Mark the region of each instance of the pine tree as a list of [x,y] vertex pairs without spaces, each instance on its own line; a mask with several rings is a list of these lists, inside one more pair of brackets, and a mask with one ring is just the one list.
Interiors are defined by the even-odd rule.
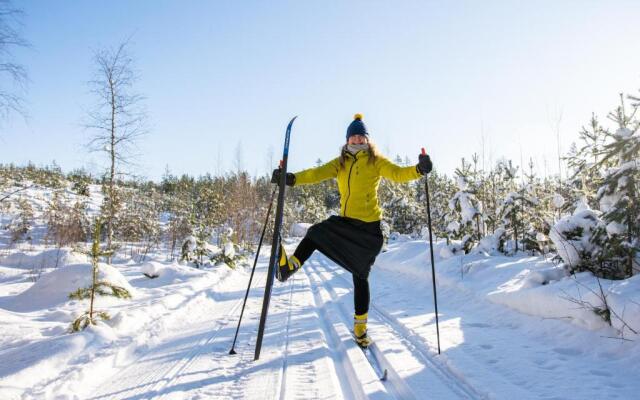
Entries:
[[610,162],[601,163],[601,160],[604,149],[605,139],[610,135],[600,124],[594,113],[592,116],[588,127],[583,127],[579,134],[580,146],[574,143],[570,149],[569,154],[566,158],[567,164],[571,171],[568,179],[573,189],[572,196],[573,200],[572,205],[576,201],[585,197],[588,201],[590,206],[594,209],[598,207],[596,196],[597,189],[603,184],[602,174],[605,167],[613,167]]
[[602,276],[615,279],[620,279],[632,276],[638,269],[637,255],[640,248],[640,167],[637,163],[640,159],[640,137],[638,133],[640,122],[635,116],[638,109],[638,104],[633,105],[631,114],[627,114],[623,99],[621,94],[621,105],[608,116],[619,126],[615,133],[608,135],[609,141],[603,148],[601,163],[613,162],[617,164],[605,172],[603,184],[597,192],[603,223],[592,238],[595,244],[601,246],[602,251],[598,256],[599,268]]
[[[453,181],[445,175],[441,174],[435,169],[427,175],[430,192],[430,207],[433,233],[435,237],[439,237],[443,238],[447,237],[447,226],[449,222],[447,219],[449,212],[449,201],[457,191],[457,187]],[[418,194],[418,208],[415,213],[419,216],[423,228],[427,226],[426,203],[426,195],[423,184],[419,183],[416,187]]]
[[517,191],[515,181],[518,168],[513,166],[511,161],[500,165],[503,187],[507,191],[496,213],[500,221],[500,228],[504,229],[504,233],[507,238],[511,238],[513,242],[506,242],[504,247],[499,250],[507,254],[512,254],[518,251],[520,235],[522,235],[523,230],[522,221],[523,210],[525,205],[529,205],[529,200],[522,189]]
[[382,178],[380,184],[378,193],[379,197],[379,202],[383,210],[383,218],[389,225],[391,231],[406,234],[410,234],[419,235],[424,225],[423,221],[416,216],[422,216],[418,202],[418,195],[415,182],[401,183],[397,183]]
[[522,211],[521,220],[522,224],[522,249],[526,251],[541,253],[546,252],[545,245],[547,238],[553,219],[546,210],[543,202],[539,199],[544,194],[535,173],[533,160],[530,159],[528,173],[524,173],[525,183],[520,186],[519,194],[521,199]]
[[449,205],[450,211],[447,218],[448,222],[447,230],[448,232],[447,239],[461,240],[461,248],[465,253],[469,253],[474,246],[481,240],[483,223],[478,200],[475,196],[477,189],[473,180],[474,175],[471,169],[471,165],[462,157],[462,166],[455,171],[458,190],[450,200]]
[[94,307],[95,303],[96,295],[110,296],[127,299],[132,297],[128,290],[124,288],[103,280],[98,280],[99,276],[99,257],[104,256],[110,257],[112,252],[108,249],[105,251],[100,248],[100,233],[101,223],[98,219],[95,224],[93,241],[90,253],[92,266],[92,284],[87,288],[80,288],[69,295],[69,298],[78,300],[89,299],[90,301],[88,310],[73,321],[70,328],[72,332],[83,330],[88,326],[97,324],[98,319],[109,320],[110,318],[109,314],[104,311],[96,311]]

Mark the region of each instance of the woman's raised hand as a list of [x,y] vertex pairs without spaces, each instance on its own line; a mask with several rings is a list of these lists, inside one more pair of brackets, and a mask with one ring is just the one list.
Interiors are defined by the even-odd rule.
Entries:
[[422,153],[419,156],[419,161],[416,167],[419,173],[423,175],[425,175],[431,172],[433,167],[433,164],[430,158],[426,153],[424,149],[422,149]]
[[[272,174],[271,183],[273,183],[278,184],[280,180],[281,168],[276,168],[278,169],[274,169]],[[294,186],[295,182],[295,175],[292,173],[288,172],[286,175],[285,180],[285,184],[288,186]]]

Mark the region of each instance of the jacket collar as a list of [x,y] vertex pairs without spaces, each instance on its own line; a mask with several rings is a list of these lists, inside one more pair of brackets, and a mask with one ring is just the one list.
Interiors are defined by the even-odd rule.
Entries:
[[355,155],[348,151],[345,151],[346,157],[349,158],[358,159],[366,157],[368,157],[369,153],[369,151],[367,150],[360,150],[362,151],[358,151]]

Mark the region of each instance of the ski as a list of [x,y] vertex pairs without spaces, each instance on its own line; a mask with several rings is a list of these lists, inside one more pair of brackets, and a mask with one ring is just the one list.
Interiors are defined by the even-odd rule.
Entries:
[[286,188],[285,182],[286,182],[287,165],[291,128],[297,116],[292,118],[288,124],[286,131],[281,164],[280,180],[278,183],[279,189],[276,207],[271,253],[268,269],[267,281],[266,283],[262,309],[256,343],[254,361],[259,359],[266,322],[271,294],[276,270],[276,264],[279,258],[281,232],[281,228],[283,216],[284,201]]
[[388,376],[388,370],[382,367],[375,352],[374,353],[375,346],[373,342],[371,342],[366,346],[361,346],[356,340],[356,343],[363,352],[367,360],[375,372],[378,377],[380,381],[386,381]]

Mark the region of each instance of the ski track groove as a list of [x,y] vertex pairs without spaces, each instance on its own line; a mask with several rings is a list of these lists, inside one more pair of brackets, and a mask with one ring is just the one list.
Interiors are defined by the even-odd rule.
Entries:
[[[137,399],[151,397],[159,395],[162,389],[167,387],[179,374],[186,367],[198,356],[198,352],[201,347],[206,346],[216,339],[222,328],[228,325],[229,319],[242,302],[241,298],[233,303],[222,321],[217,324],[213,332],[207,331],[198,334],[198,344],[193,347],[186,360],[181,359],[173,363],[166,364],[164,363],[156,364],[156,368],[152,368],[141,376],[134,372],[141,368],[140,363],[148,362],[152,365],[160,358],[166,358],[161,355],[155,354],[156,347],[148,350],[129,365],[109,378],[95,389],[97,393],[91,399],[125,398],[130,399]],[[122,382],[127,382],[133,380],[141,383],[131,389],[125,388],[113,393],[113,386],[122,386]]]
[[292,297],[293,299],[294,288],[296,280],[291,280],[289,286],[289,300],[287,316],[286,323],[285,338],[285,342],[282,360],[282,367],[279,400],[286,400],[286,390],[287,372],[289,348],[289,337],[290,329],[291,317],[293,306]]
[[[220,382],[223,388],[216,388],[204,386],[196,389],[202,389],[201,393],[189,394],[189,398],[208,398],[213,395],[217,398],[243,398],[247,387],[244,383],[249,379],[250,374],[241,374],[239,379],[233,381],[230,388],[226,387],[224,383]],[[208,348],[212,346],[216,338],[212,338],[206,343],[196,345],[193,350],[193,356],[175,373],[167,384],[163,386],[163,390],[172,386],[169,384],[176,384],[179,379],[188,372],[189,368],[198,363],[202,357],[207,357],[211,356]],[[242,328],[239,333],[236,350],[237,352],[236,356],[240,356],[240,360],[231,372],[243,370],[253,362],[253,352],[241,350],[243,341],[243,337],[249,336],[245,343],[253,343],[255,338],[255,331],[242,334]],[[241,297],[226,316],[224,325],[219,327],[220,329],[228,324],[230,317],[234,316],[245,298]],[[267,275],[266,272],[261,280],[256,274],[254,282],[262,282],[262,286],[253,286],[253,289],[266,286]],[[158,398],[176,398],[169,393],[160,393]],[[244,320],[251,319],[251,316],[259,314],[255,312],[243,315]],[[248,297],[247,302],[254,301],[259,302],[262,298],[254,298]],[[213,334],[216,336],[220,333],[219,330]],[[226,353],[223,357],[230,357]]]
[[[409,387],[393,368],[392,364],[386,363],[388,371],[390,375],[387,380],[381,382],[391,396],[397,399],[410,400],[416,398]],[[336,293],[328,282],[323,280],[317,270],[314,267],[312,272],[318,279],[314,279],[316,285],[321,285],[329,294],[333,303],[337,305],[342,321],[348,324],[351,320],[348,316],[349,314],[339,301]],[[367,350],[371,352],[370,356],[378,359],[375,361],[370,360],[368,355],[364,355],[371,367],[377,374],[381,373],[384,369],[379,361],[378,354],[372,352],[372,348]],[[310,268],[313,264],[313,261],[309,263]],[[378,362],[377,366],[373,365],[374,362]]]
[[[73,366],[61,371],[59,375],[43,383],[39,383],[24,394],[27,397],[36,397],[43,396],[51,385],[56,385],[53,389],[54,396],[60,385],[65,385],[68,377],[78,375],[78,370]],[[145,329],[153,327],[163,322],[162,320],[167,316],[172,317],[175,310],[182,309],[198,299],[203,293],[199,291],[190,296],[187,296],[179,303],[171,307],[168,307],[166,312],[163,312],[160,316],[149,323]],[[231,275],[227,275],[213,283],[213,287],[223,284]],[[162,302],[162,300],[151,300],[145,305],[154,306]],[[146,350],[131,363],[137,362],[150,351]],[[132,309],[137,309],[145,307],[141,305]],[[100,359],[102,350],[96,355]],[[126,350],[127,345],[119,350]],[[97,384],[98,389],[103,384]],[[86,355],[80,355],[80,357],[86,357]],[[128,368],[128,366],[123,368]]]
[[206,351],[206,347],[210,346],[219,336],[223,328],[227,326],[231,318],[236,314],[236,310],[240,307],[242,300],[240,299],[234,303],[229,311],[221,322],[217,324],[215,329],[205,341],[200,343],[194,347],[186,361],[181,361],[175,364],[176,366],[181,364],[165,383],[156,391],[161,392],[163,388],[171,386],[181,374],[184,371],[200,357],[207,353]]
[[[401,323],[388,313],[370,301],[370,316],[372,309],[377,315],[379,320],[389,328],[397,333],[396,337],[413,353],[418,355],[438,378],[459,395],[473,399],[488,399],[489,395],[477,389],[464,379],[464,377],[453,371],[447,366],[434,360],[427,345],[419,339],[419,336]],[[321,267],[325,272],[338,277],[349,286],[351,283],[339,273],[335,271],[338,267],[330,269],[328,261],[322,257],[318,257],[310,260],[309,264],[315,268]],[[376,353],[381,357],[389,372],[389,379],[397,377],[401,379],[395,368],[387,361],[381,350]],[[328,281],[324,281],[324,286],[330,289],[332,297],[336,302],[340,304],[344,314],[346,312],[343,305],[338,300],[338,296],[333,287]],[[399,385],[401,393],[404,387],[409,388],[405,381]],[[397,392],[396,388],[391,389]]]
[[[326,331],[310,329],[309,318],[318,322],[312,325],[317,326],[323,322],[313,306],[315,302],[312,294],[310,280],[302,274],[297,274],[290,279],[292,282],[290,288],[286,323],[286,327],[282,329],[286,342],[283,346],[282,364],[283,368],[280,392],[276,398],[283,399],[317,399],[326,398],[339,399],[343,398],[339,376],[335,372],[337,366],[333,362],[333,348],[327,344]],[[327,381],[327,386],[318,386],[317,381]],[[325,355],[318,356],[318,351]]]
[[[345,399],[349,399],[364,400],[370,398],[364,391],[363,384],[360,380],[354,366],[353,360],[351,360],[345,347],[341,340],[340,335],[335,326],[331,323],[331,319],[328,314],[327,306],[336,307],[333,301],[328,302],[322,299],[320,292],[322,290],[327,291],[325,286],[316,278],[316,274],[312,274],[307,267],[304,271],[308,278],[310,283],[314,283],[311,289],[313,293],[317,312],[322,325],[322,329],[332,350],[331,354],[333,362],[337,370],[339,367],[342,373],[337,373],[342,391]],[[367,359],[366,363],[371,369],[373,376],[377,375]],[[381,393],[381,397],[388,398],[387,393]],[[360,354],[362,358],[366,358],[364,354]],[[356,352],[362,352],[358,348]]]

